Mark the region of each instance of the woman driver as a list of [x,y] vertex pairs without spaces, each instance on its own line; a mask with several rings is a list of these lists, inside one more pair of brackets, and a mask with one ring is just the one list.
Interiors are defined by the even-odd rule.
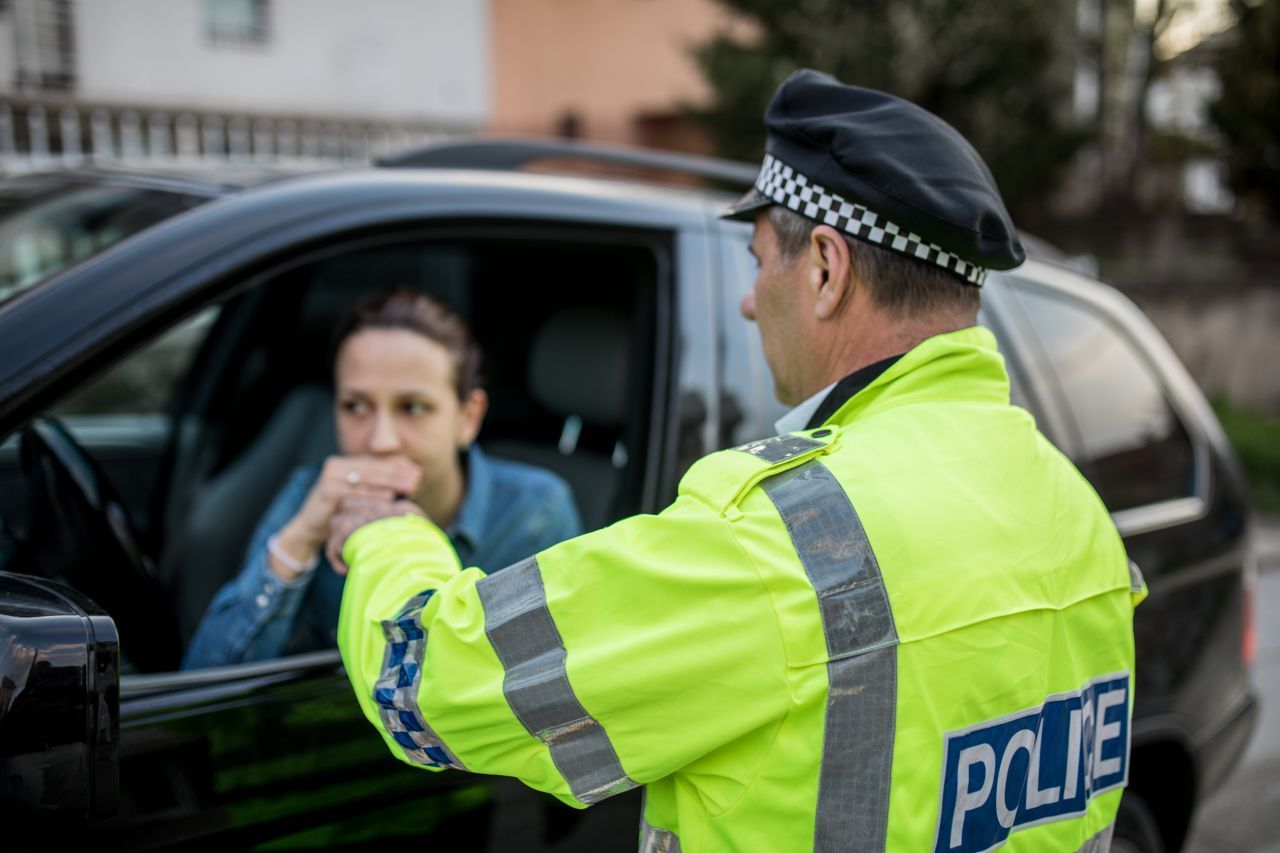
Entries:
[[579,518],[568,486],[551,472],[514,462],[488,458],[473,444],[487,407],[487,396],[479,386],[479,353],[463,323],[435,300],[402,288],[359,305],[338,327],[335,366],[336,432],[340,455],[294,471],[257,528],[240,574],[217,593],[196,631],[182,665],[191,668],[275,658],[284,654],[334,646],[343,581],[323,554],[331,518],[343,500],[410,501],[406,509],[420,512],[446,531],[463,564],[495,571],[581,532]]

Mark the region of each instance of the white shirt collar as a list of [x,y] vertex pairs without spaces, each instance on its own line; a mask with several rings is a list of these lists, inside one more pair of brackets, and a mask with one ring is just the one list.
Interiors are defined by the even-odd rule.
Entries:
[[775,428],[780,435],[805,429],[809,421],[827,395],[831,392],[837,383],[833,382],[793,408],[775,422]]

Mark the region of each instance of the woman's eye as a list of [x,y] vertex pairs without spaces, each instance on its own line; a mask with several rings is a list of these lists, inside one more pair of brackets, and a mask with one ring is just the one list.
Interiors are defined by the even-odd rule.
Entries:
[[340,405],[341,410],[345,413],[356,415],[367,413],[368,408],[367,404],[362,401],[354,400],[342,401]]
[[404,410],[406,414],[417,416],[425,414],[430,411],[429,406],[424,403],[415,401],[404,404]]

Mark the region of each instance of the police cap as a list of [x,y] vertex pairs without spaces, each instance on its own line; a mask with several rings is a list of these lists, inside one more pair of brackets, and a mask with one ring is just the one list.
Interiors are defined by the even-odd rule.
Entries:
[[806,69],[791,74],[776,91],[765,112],[767,138],[765,159],[754,188],[723,214],[727,218],[753,220],[757,211],[772,204],[782,205],[816,222],[828,224],[856,238],[943,268],[969,284],[981,285],[988,269],[1006,270],[1020,265],[1026,256],[991,173],[973,147],[948,123],[910,102],[876,90],[842,84],[830,75]]

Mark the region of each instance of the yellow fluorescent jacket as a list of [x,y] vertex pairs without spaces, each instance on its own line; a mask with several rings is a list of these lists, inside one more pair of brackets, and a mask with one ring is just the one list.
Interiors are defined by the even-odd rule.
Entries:
[[444,534],[416,516],[384,520],[358,530],[345,545],[348,576],[338,629],[341,653],[361,706],[395,754],[414,765],[513,776],[578,808],[639,785],[647,786],[641,849],[696,851],[924,850],[945,851],[1105,849],[1127,776],[1133,668],[1132,607],[1146,594],[1104,506],[1075,468],[1038,433],[1029,414],[1009,404],[1008,380],[990,332],[976,326],[926,340],[844,404],[825,427],[712,454],[691,467],[673,504],[656,516],[637,516],[566,542],[492,575],[460,567]]

